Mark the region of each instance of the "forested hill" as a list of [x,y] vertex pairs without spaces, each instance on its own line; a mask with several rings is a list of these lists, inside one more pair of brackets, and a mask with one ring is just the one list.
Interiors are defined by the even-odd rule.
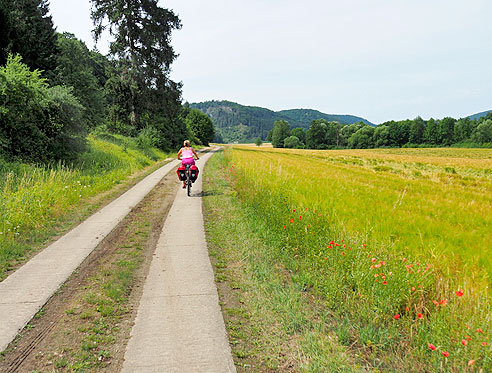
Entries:
[[488,110],[490,111],[485,111],[480,113],[474,114],[469,116],[468,118],[472,120],[477,120],[481,118],[486,116],[488,114],[492,112],[492,110]]
[[230,101],[208,101],[206,102],[189,104],[191,107],[198,109],[212,118],[216,131],[222,138],[224,142],[242,142],[253,141],[258,137],[265,139],[268,133],[273,127],[274,122],[278,120],[285,120],[289,122],[291,128],[299,127],[308,128],[312,120],[319,119],[325,119],[329,121],[337,121],[343,124],[350,124],[359,122],[363,122],[371,125],[373,124],[362,118],[350,115],[340,115],[326,114],[315,110],[305,109],[295,109],[276,112],[265,108],[241,105]]

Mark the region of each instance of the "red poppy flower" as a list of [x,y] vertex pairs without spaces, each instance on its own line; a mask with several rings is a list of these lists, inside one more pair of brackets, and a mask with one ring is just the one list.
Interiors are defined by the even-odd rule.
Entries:
[[302,218],[302,216],[299,216],[299,220],[303,219]]
[[290,223],[293,223],[294,221],[294,219],[292,217],[290,220]]
[[327,248],[332,249],[332,246],[330,245],[328,245]]
[[285,225],[283,226],[284,230],[286,230],[286,226]]
[[409,312],[409,308],[408,305],[405,309],[407,313]]
[[329,244],[331,245],[334,245],[335,242],[332,240],[332,242],[331,240]]
[[436,346],[430,343],[428,343],[429,350],[430,348],[433,352],[434,351],[438,348]]
[[463,346],[466,346],[468,342],[466,339],[462,339],[461,344],[462,342]]
[[469,360],[468,365],[468,366],[472,366],[475,362],[475,360]]
[[328,260],[328,258],[326,257],[324,257],[324,260]]
[[468,335],[466,335],[465,338],[467,341],[471,341],[473,339]]
[[434,300],[432,302],[434,303],[437,308],[439,306],[439,302],[438,302]]
[[371,260],[374,264],[377,260],[376,258],[372,258]]
[[400,314],[396,314],[395,316],[394,314],[394,319],[398,320],[401,316]]
[[460,290],[456,291],[456,296],[461,297],[464,295],[463,290]]
[[482,333],[483,335],[483,330],[481,328],[477,328],[476,331],[478,333]]
[[296,209],[293,209],[293,212],[296,212]]
[[482,346],[485,346],[483,347],[490,345],[486,342],[482,342]]
[[343,252],[341,252],[341,255],[345,255],[345,253]]
[[413,293],[415,291],[415,287],[412,287],[411,290]]
[[422,313],[418,313],[417,316],[418,319],[423,319],[423,314]]
[[387,285],[387,281],[383,281],[382,283],[383,285]]
[[445,357],[449,357],[449,352],[445,351],[441,351],[441,354],[445,356]]
[[443,307],[446,306],[446,305],[448,301],[447,299],[444,299],[440,301],[440,303]]

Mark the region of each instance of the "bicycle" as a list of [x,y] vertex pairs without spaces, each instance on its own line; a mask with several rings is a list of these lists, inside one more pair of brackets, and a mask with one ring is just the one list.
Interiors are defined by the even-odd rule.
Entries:
[[191,169],[190,171],[191,166],[192,165],[189,164],[185,165],[185,178],[186,176],[185,182],[187,190],[187,195],[190,196],[192,184],[191,173]]

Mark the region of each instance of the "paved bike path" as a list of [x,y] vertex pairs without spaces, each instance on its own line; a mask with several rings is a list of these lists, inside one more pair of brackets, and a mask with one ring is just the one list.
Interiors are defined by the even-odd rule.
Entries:
[[39,253],[0,283],[0,352],[4,350],[8,345],[74,271],[94,249],[124,218],[159,182],[159,181],[180,162],[175,160],[168,163],[145,178],[125,193],[97,212],[75,228]]
[[[205,240],[201,195],[201,176],[193,185],[191,197],[187,197],[185,189],[179,191],[169,213],[162,230],[144,287],[137,315],[126,350],[123,372],[196,372],[205,373],[236,372],[219,304],[217,290]],[[203,166],[211,154],[209,153],[200,158],[198,165],[203,172]]]

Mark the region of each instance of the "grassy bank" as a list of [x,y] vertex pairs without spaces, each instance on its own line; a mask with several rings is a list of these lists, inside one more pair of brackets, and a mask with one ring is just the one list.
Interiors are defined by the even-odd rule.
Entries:
[[0,280],[4,278],[7,271],[18,263],[46,238],[56,233],[54,227],[74,213],[79,214],[96,207],[99,201],[93,198],[111,189],[118,184],[125,183],[131,175],[151,168],[170,155],[153,148],[140,149],[133,139],[115,135],[104,134],[96,137],[91,135],[88,139],[90,149],[81,155],[75,163],[69,165],[59,164],[51,166],[32,165],[0,160]]
[[492,368],[491,337],[491,304],[488,292],[490,265],[491,199],[491,152],[486,150],[424,149],[368,151],[336,151],[332,152],[269,150],[239,147],[226,153],[223,165],[243,208],[251,211],[253,220],[264,223],[264,234],[269,243],[271,254],[290,274],[293,284],[323,301],[325,310],[337,321],[326,321],[341,343],[350,347],[360,364],[383,370],[459,371],[477,368],[488,370]]

